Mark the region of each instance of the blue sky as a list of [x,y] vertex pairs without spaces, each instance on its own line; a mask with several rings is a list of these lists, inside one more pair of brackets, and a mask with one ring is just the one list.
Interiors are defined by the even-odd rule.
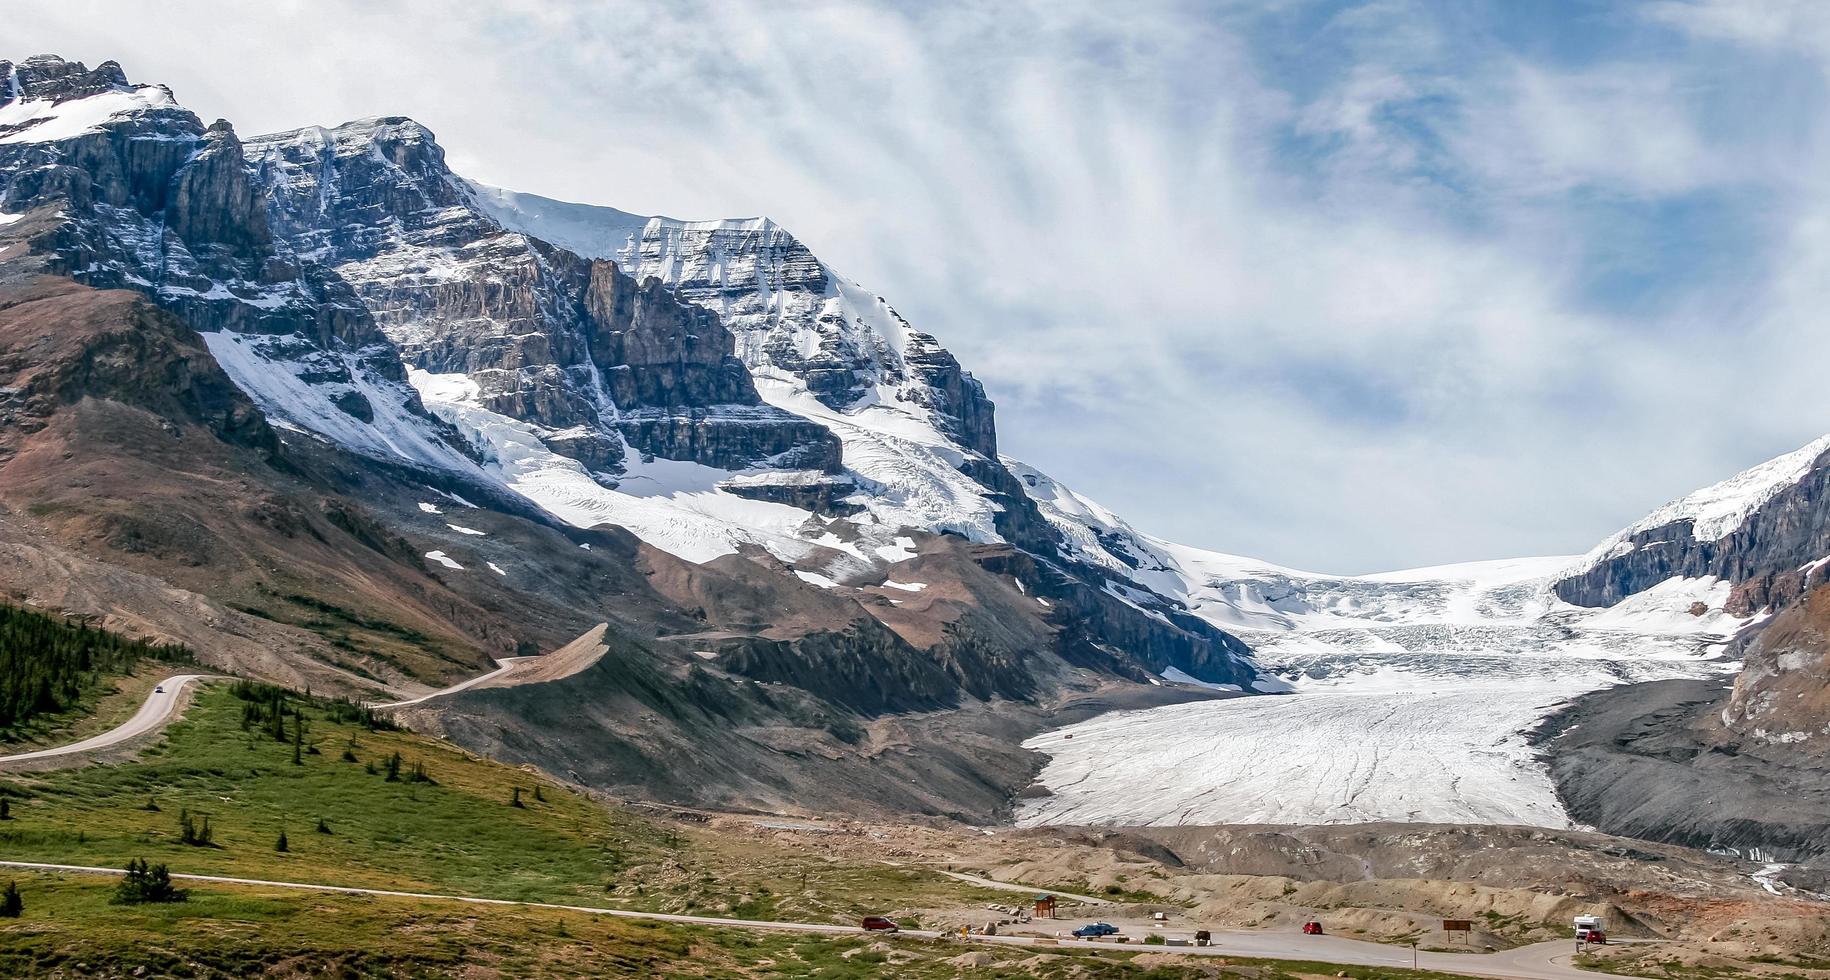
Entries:
[[1823,167],[1830,5],[1805,2],[1388,2],[883,4],[353,3],[98,5],[30,1],[9,5],[9,53],[120,60],[134,79],[165,82],[204,117],[225,116],[247,133],[398,112],[428,124],[466,175],[539,194],[685,217],[769,214],[952,348],[998,400],[1003,447],[1164,537],[1318,570],[1348,572],[1490,557],[1577,552],[1656,505],[1830,431],[1829,333],[1820,326],[1830,286],[1830,168]]

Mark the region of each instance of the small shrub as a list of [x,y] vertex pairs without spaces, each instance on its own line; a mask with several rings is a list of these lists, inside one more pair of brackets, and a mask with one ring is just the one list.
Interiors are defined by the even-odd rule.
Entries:
[[0,893],[0,918],[17,918],[21,916],[23,909],[23,902],[15,882],[9,881],[4,891]]
[[325,835],[330,835],[333,833],[323,818],[319,818],[316,827],[316,832]]

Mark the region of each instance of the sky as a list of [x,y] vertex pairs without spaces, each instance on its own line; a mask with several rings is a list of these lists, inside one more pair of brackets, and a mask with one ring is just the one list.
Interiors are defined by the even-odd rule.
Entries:
[[686,219],[767,214],[953,350],[996,400],[1001,446],[1160,537],[1317,571],[1347,573],[1499,557],[1580,552],[1658,505],[1829,432],[1830,298],[1830,5],[1804,0],[1227,2],[791,3],[300,2],[116,4],[9,0],[0,58],[52,52],[91,63],[117,59],[133,81],[165,83],[206,121],[224,116],[246,135],[376,115],[409,115],[433,129],[460,174],[516,190]]

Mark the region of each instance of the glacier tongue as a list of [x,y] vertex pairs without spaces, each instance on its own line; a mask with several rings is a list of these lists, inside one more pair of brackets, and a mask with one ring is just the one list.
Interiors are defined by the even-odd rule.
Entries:
[[1019,824],[1333,823],[1381,820],[1499,823],[1560,827],[1569,823],[1525,733],[1569,697],[1611,685],[1652,679],[1715,676],[1732,667],[1719,658],[1730,635],[1748,622],[1724,611],[1730,585],[1712,578],[1674,579],[1604,610],[1573,606],[1558,599],[1552,588],[1569,557],[1483,562],[1363,576],[1320,575],[1162,541],[1136,531],[1109,511],[1022,463],[1006,461],[1078,558],[1108,567],[1247,641],[1269,679],[1257,689],[1294,691],[1292,696],[1229,699],[1104,716],[1024,743],[1051,756],[1039,779],[1053,794],[1021,803]]

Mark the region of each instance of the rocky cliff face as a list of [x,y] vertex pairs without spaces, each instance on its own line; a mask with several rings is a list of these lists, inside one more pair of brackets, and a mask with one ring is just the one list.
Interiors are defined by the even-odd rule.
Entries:
[[[416,430],[439,462],[463,458],[406,383],[404,367],[366,310],[336,274],[300,258],[272,235],[261,193],[243,160],[241,142],[226,121],[206,127],[162,86],[130,85],[112,61],[96,69],[42,55],[9,69],[12,98],[0,106],[0,117],[8,120],[0,140],[0,211],[55,215],[35,224],[29,247],[39,267],[93,287],[136,289],[204,333],[249,338],[250,360],[224,364],[244,389],[277,408],[264,373],[298,377],[335,417],[372,424],[378,414]],[[394,456],[380,440],[370,447]]]
[[478,385],[484,408],[547,429],[547,445],[611,475],[621,472],[622,443],[651,455],[732,469],[765,463],[835,472],[839,465],[838,441],[814,422],[763,406],[743,365],[733,354],[734,340],[716,316],[682,303],[669,290],[637,282],[609,262],[593,261],[502,226],[475,206],[471,190],[452,175],[432,134],[411,120],[392,117],[260,137],[245,149],[267,197],[272,224],[293,250],[329,267],[350,283],[408,365],[433,375],[465,375]]

